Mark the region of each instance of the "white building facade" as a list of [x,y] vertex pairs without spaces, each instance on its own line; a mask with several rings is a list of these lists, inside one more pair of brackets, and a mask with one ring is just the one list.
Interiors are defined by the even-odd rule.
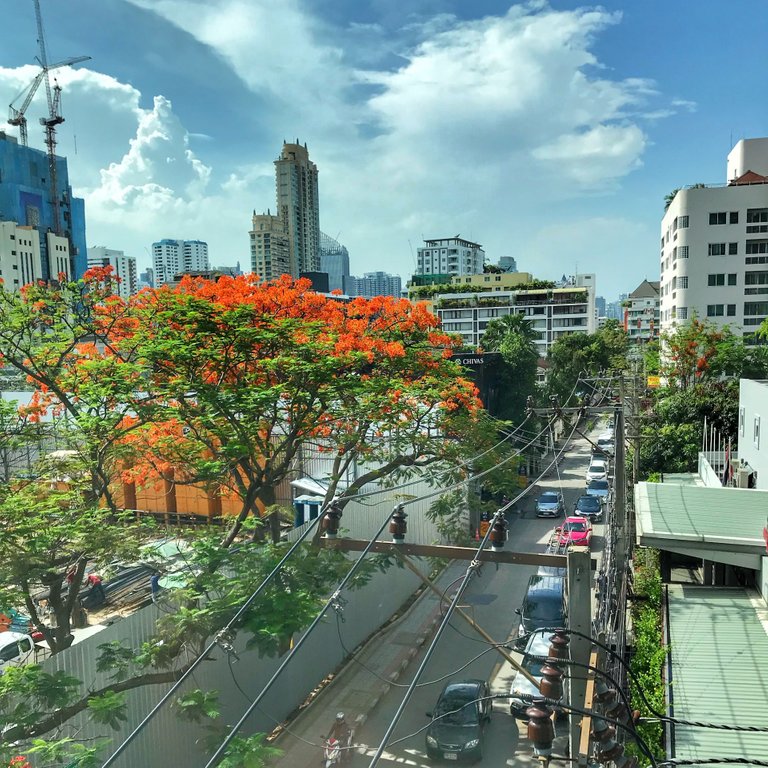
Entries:
[[662,219],[660,257],[660,316],[662,332],[671,330],[677,325],[693,318],[705,319],[719,326],[729,325],[736,335],[750,336],[768,316],[768,139],[741,140],[729,154],[727,164],[728,184],[721,186],[696,185],[679,190]]
[[575,284],[564,287],[439,295],[435,297],[433,311],[440,319],[444,332],[459,334],[466,345],[478,347],[488,325],[492,320],[515,313],[522,314],[528,318],[537,335],[536,346],[540,357],[546,357],[549,349],[558,338],[575,333],[595,333],[596,326],[594,285],[578,285],[578,275]]
[[481,245],[458,237],[426,240],[425,245],[417,249],[417,274],[428,275],[432,274],[455,275],[475,275],[483,272],[483,268],[485,261],[485,253]]
[[659,294],[660,286],[659,282],[645,280],[627,297],[625,309],[625,326],[630,341],[637,342],[645,342],[659,338],[660,324],[660,301]]
[[38,231],[30,226],[22,226],[10,221],[0,221],[0,274],[5,290],[16,291],[26,284],[42,279],[42,270],[40,246],[40,237]]
[[[764,381],[741,379],[739,398],[738,453],[739,468],[743,468],[751,477],[752,487],[763,490],[768,490],[768,381]],[[738,467],[735,472],[738,476]]]
[[138,291],[137,269],[135,257],[128,256],[121,250],[110,249],[103,246],[87,248],[87,262],[89,268],[93,267],[112,266],[112,272],[119,280],[116,290],[116,294],[126,299]]
[[202,272],[210,269],[207,242],[196,240],[189,241],[169,239],[164,239],[152,244],[153,269],[155,280],[155,286],[159,287],[167,283],[173,282],[176,275],[194,272]]

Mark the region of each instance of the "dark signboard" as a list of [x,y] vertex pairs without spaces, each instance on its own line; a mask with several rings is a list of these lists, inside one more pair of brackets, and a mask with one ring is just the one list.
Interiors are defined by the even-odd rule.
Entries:
[[499,395],[499,368],[502,362],[502,355],[497,352],[485,352],[481,353],[461,353],[453,355],[451,359],[463,366],[468,376],[478,388],[481,401],[488,412],[494,416],[498,416]]

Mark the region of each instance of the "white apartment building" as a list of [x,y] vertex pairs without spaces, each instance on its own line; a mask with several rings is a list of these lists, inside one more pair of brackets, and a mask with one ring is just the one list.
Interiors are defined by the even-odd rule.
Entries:
[[660,300],[659,296],[660,286],[659,282],[644,280],[627,298],[625,308],[625,326],[630,341],[637,342],[644,342],[659,338],[660,324]]
[[[740,379],[739,406],[738,451],[739,468],[745,470],[747,475],[751,475],[752,487],[763,490],[768,490],[768,381]],[[745,483],[736,482],[737,485],[743,487]],[[762,431],[766,431],[766,437],[762,438]],[[762,421],[763,416],[767,417],[764,425]]]
[[576,284],[563,287],[451,294],[441,294],[434,298],[433,312],[440,318],[444,332],[460,334],[464,343],[476,348],[490,321],[514,313],[519,313],[528,317],[537,336],[536,344],[540,357],[545,358],[550,347],[560,337],[574,333],[593,333],[596,328],[594,279],[588,280],[589,285],[578,285],[580,276],[576,276]]
[[68,237],[56,235],[49,231],[46,236],[49,265],[49,273],[52,280],[58,280],[60,276],[64,276],[63,279],[68,280],[72,278],[71,269],[70,242]]
[[0,221],[0,274],[5,290],[12,291],[18,290],[23,286],[36,280],[42,279],[42,271],[39,232],[31,226],[22,226],[10,221]]
[[660,303],[661,331],[667,331],[692,318],[706,319],[720,326],[729,325],[735,334],[749,336],[768,315],[768,138],[740,140],[729,154],[727,161],[727,183],[721,186],[696,185],[679,190],[662,219],[660,259]]
[[283,274],[291,274],[289,246],[289,240],[284,220],[278,216],[272,216],[268,209],[266,214],[257,215],[254,210],[252,221],[252,228],[249,233],[250,239],[251,271],[259,277],[264,282],[271,281]]
[[475,275],[483,272],[483,268],[485,261],[485,253],[481,245],[456,236],[452,238],[425,240],[425,245],[417,249],[417,274],[428,275],[432,274],[455,275]]
[[138,292],[137,268],[135,257],[126,256],[122,250],[109,249],[103,246],[87,248],[87,259],[88,267],[102,267],[111,266],[113,275],[118,278],[118,282],[115,293],[125,299]]
[[167,283],[173,282],[176,275],[198,272],[202,272],[210,270],[208,251],[208,246],[206,242],[195,240],[186,241],[182,240],[164,239],[152,244],[153,267],[155,278],[155,286],[159,287]]
[[354,296],[368,297],[387,296],[400,297],[402,288],[400,276],[387,273],[380,271],[365,273],[363,277],[351,276],[348,281],[349,295]]

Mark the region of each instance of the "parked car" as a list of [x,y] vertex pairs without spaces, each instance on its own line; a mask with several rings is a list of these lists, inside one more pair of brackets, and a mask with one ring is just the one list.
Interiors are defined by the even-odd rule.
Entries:
[[558,517],[565,512],[565,506],[562,494],[559,492],[548,491],[541,494],[536,501],[536,513],[537,517]]
[[612,433],[606,433],[598,437],[596,443],[597,449],[609,455],[613,455],[614,451],[614,439]]
[[[527,720],[526,711],[531,705],[518,696],[520,695],[541,696],[537,687],[522,674],[518,672],[511,684],[510,713],[518,719]],[[523,653],[535,656],[548,656],[552,632],[548,630],[534,632],[529,635]],[[525,656],[521,666],[535,678],[540,680],[541,672],[544,662],[534,660]]]
[[525,597],[520,608],[516,609],[516,613],[520,616],[520,625],[517,638],[521,639],[538,629],[565,626],[566,613],[565,600],[565,579],[560,577],[535,575],[530,577]]
[[606,503],[610,490],[609,484],[607,480],[592,480],[587,485],[585,491],[586,495],[595,496],[599,498],[602,503]]
[[589,547],[591,543],[592,529],[591,524],[587,518],[573,516],[566,518],[562,526],[555,529],[555,533],[559,533],[558,542],[559,547],[566,548],[573,545]]
[[577,500],[575,505],[573,515],[588,518],[595,520],[602,520],[603,508],[600,498],[594,495],[582,495]]
[[485,725],[490,721],[492,708],[489,687],[486,681],[478,679],[470,679],[462,681],[450,682],[444,687],[438,698],[433,711],[426,713],[432,720],[426,731],[426,748],[429,758],[442,760],[475,762],[482,759],[483,749],[483,733]]
[[592,480],[607,480],[608,476],[608,466],[606,461],[598,458],[593,458],[586,472],[586,482],[588,483]]

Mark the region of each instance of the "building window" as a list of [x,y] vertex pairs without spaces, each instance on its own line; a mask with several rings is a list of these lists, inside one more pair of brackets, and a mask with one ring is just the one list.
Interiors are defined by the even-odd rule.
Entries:
[[725,274],[708,274],[708,286],[723,286],[725,283]]
[[736,315],[736,304],[728,304],[726,314],[731,317]]
[[713,304],[711,305],[707,305],[707,317],[716,317],[724,315],[724,304]]
[[748,240],[746,244],[746,253],[749,254],[768,253],[768,240]]
[[739,220],[739,212],[737,211],[731,211],[729,215],[729,223],[732,224],[738,224]]
[[710,243],[708,246],[708,256],[724,256],[726,253],[726,243]]
[[768,263],[768,257],[764,256],[756,256],[754,257],[748,257],[744,260],[746,265],[753,265],[764,264]]
[[728,245],[728,255],[737,255],[738,253],[738,243],[736,242],[730,242]]
[[686,307],[679,307],[677,310],[677,318],[683,320],[687,320],[688,316],[688,308]]
[[709,215],[709,225],[721,225],[726,224],[726,212],[710,212]]
[[728,273],[727,283],[729,286],[733,286],[737,285],[737,273]]
[[744,315],[759,316],[768,315],[768,301],[761,302],[744,302]]
[[689,215],[682,215],[675,218],[674,224],[674,229],[680,229],[689,227]]
[[756,449],[760,449],[760,416],[757,414],[754,418],[753,433],[753,442]]
[[745,433],[745,407],[740,407],[739,410],[739,435],[743,437]]
[[677,278],[677,282],[676,284],[678,288],[688,288],[688,276],[681,276]]
[[768,223],[768,208],[761,208],[757,209],[747,209],[747,224],[764,223]]

